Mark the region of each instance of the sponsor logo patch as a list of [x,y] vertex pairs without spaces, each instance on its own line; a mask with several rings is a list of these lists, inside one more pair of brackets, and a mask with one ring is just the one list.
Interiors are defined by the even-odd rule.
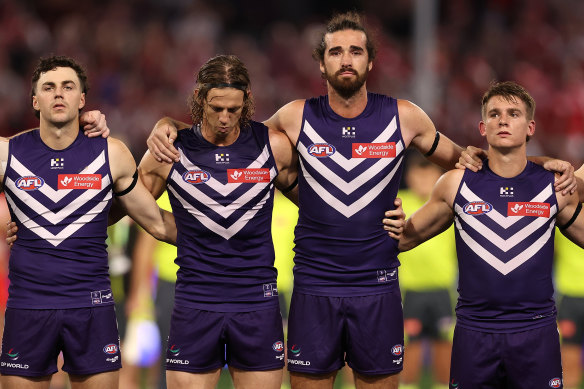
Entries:
[[481,215],[490,212],[493,208],[493,207],[490,203],[481,201],[473,201],[475,202],[470,202],[464,205],[463,207],[463,211],[465,214],[472,215]]
[[316,143],[318,144],[313,144],[308,147],[308,153],[313,156],[319,158],[324,158],[332,156],[336,151],[335,147],[333,145],[326,143]]
[[514,188],[512,187],[500,187],[500,197],[513,197],[514,195]]
[[299,357],[301,354],[301,347],[295,344],[289,348],[291,355],[291,356],[295,357]]
[[20,356],[18,352],[15,352],[13,348],[11,348],[6,354],[10,359],[14,361],[14,360],[18,360],[19,356]]
[[53,169],[63,169],[64,167],[64,158],[52,158],[50,161],[50,168]]
[[188,172],[183,173],[182,177],[184,181],[190,184],[197,185],[195,184],[200,184],[208,181],[211,177],[211,176],[207,171],[201,170],[194,170],[192,171],[186,171]]
[[549,218],[550,214],[550,203],[528,202],[508,202],[508,211],[507,216],[521,216],[544,217]]
[[403,353],[403,346],[400,344],[396,344],[398,345],[394,345],[391,349],[391,353],[396,356],[401,356]]
[[270,284],[263,284],[263,289],[264,297],[271,297],[278,296],[278,292],[277,285],[276,283],[272,283]]
[[117,353],[118,351],[118,347],[115,343],[111,343],[103,347],[104,354],[105,353],[111,355],[113,355]]
[[228,164],[230,160],[229,155],[228,153],[216,153],[215,155],[216,163],[219,164]]
[[394,158],[396,155],[396,151],[395,142],[389,142],[385,143],[352,143],[352,158]]
[[95,189],[102,190],[102,176],[99,174],[58,174],[58,190],[75,189]]
[[272,347],[274,351],[278,352],[282,352],[284,349],[284,345],[282,341],[276,341],[273,345]]
[[227,169],[228,179],[228,183],[270,183],[270,173],[269,169],[265,168],[249,168],[247,169]]
[[91,292],[91,300],[93,305],[97,305],[112,302],[113,300],[113,295],[111,290],[105,290],[101,291],[95,291]]
[[44,185],[45,182],[43,178],[36,176],[26,176],[16,179],[15,186],[19,189],[26,191],[32,191],[37,190]]
[[355,138],[356,130],[356,128],[351,126],[346,126],[348,127],[342,127],[342,137],[345,138]]
[[562,382],[561,378],[556,378],[558,377],[551,379],[549,382],[549,386],[552,388],[560,388],[562,384]]
[[390,271],[386,270],[377,270],[377,278],[378,282],[387,282],[398,279],[397,278],[397,271],[398,270],[394,269]]

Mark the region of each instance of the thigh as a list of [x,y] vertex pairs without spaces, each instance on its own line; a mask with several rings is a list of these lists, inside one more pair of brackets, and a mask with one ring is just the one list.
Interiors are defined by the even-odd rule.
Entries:
[[243,370],[258,371],[280,369],[284,367],[285,352],[282,319],[279,306],[257,311],[232,313],[228,315],[226,334],[227,343],[226,352],[226,358],[228,366]]
[[506,349],[505,366],[508,373],[508,387],[516,389],[523,389],[543,387],[562,388],[562,369],[559,336],[556,324],[552,324],[531,330],[516,333],[506,334]]
[[225,363],[225,313],[207,311],[175,305],[171,320],[170,330],[166,352],[166,369],[195,373],[208,372],[222,367]]
[[233,367],[229,367],[230,372],[233,380],[233,385],[235,389],[280,389],[282,385],[283,369],[281,368],[276,370],[258,371],[247,371],[238,369]]
[[385,375],[398,373],[403,369],[404,343],[403,317],[400,290],[395,290],[384,294],[347,298],[343,298],[344,311],[346,315],[347,336],[346,359],[351,368],[362,375]]
[[24,377],[12,375],[2,375],[0,378],[1,388],[4,389],[49,389],[51,380],[51,376],[37,377]]
[[40,310],[7,308],[5,315],[5,324],[2,342],[2,352],[0,358],[0,374],[33,377],[40,377],[50,375],[57,371],[57,357],[60,351],[59,334],[61,323],[57,310]]
[[327,374],[344,367],[343,323],[343,316],[341,312],[341,298],[316,296],[293,292],[288,323],[287,359],[288,363],[287,367],[289,371],[307,374]]
[[63,370],[70,374],[82,376],[114,371],[121,368],[121,359],[119,343],[119,334],[117,326],[115,307],[112,305],[96,307],[69,309],[62,310],[63,318],[63,326],[61,334],[64,360]]
[[221,369],[217,368],[206,372],[197,372],[199,373],[170,370],[166,372],[166,387],[174,389],[189,389],[193,388],[202,389],[215,389],[220,377]]
[[101,389],[105,388],[112,389],[117,389],[119,386],[119,371],[110,371],[101,373],[89,375],[68,375],[71,383],[71,389]]
[[454,332],[453,346],[451,359],[450,382],[451,387],[493,389],[504,388],[504,372],[501,359],[502,349],[501,350],[502,342],[501,337],[505,334],[497,334],[480,332],[467,329],[457,326]]

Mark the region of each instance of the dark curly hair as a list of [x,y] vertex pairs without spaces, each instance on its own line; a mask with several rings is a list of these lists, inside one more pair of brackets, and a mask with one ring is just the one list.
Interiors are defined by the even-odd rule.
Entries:
[[362,16],[358,13],[350,10],[349,12],[333,15],[331,19],[329,20],[323,33],[319,44],[313,51],[312,57],[316,60],[322,62],[324,61],[324,54],[326,50],[325,36],[327,34],[345,30],[352,30],[361,31],[365,34],[367,42],[365,43],[369,61],[373,61],[377,51],[370,32],[365,27],[362,21]]
[[[34,95],[36,97],[36,91],[37,83],[41,75],[42,74],[60,67],[68,67],[73,69],[76,73],[81,84],[82,91],[86,96],[89,90],[89,86],[85,69],[77,62],[71,58],[63,56],[51,56],[49,57],[41,58],[33,72],[31,83],[31,103]],[[34,109],[36,117],[40,119],[40,112]]]
[[250,121],[253,115],[255,107],[252,97],[248,93],[251,84],[249,75],[247,69],[241,60],[235,55],[218,55],[208,60],[200,69],[198,73],[195,89],[198,89],[198,94],[193,93],[189,99],[189,105],[192,119],[194,124],[202,123],[204,102],[210,89],[217,88],[232,87],[244,91],[244,103],[239,124],[241,128],[245,127]]

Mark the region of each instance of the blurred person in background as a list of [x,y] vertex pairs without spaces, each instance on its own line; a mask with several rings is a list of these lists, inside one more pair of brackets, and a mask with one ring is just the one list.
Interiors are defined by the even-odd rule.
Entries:
[[[429,346],[432,377],[434,382],[433,389],[448,388],[452,333],[454,326],[454,319],[452,303],[452,292],[455,288],[457,265],[453,226],[448,230],[410,251],[399,253],[400,266],[399,279],[403,297],[405,344],[404,369],[400,377],[400,389],[418,389],[426,356],[425,341]],[[411,215],[429,199],[433,186],[444,171],[438,166],[425,159],[420,153],[413,151],[407,154],[404,181],[407,187],[398,191],[398,197],[402,199],[403,208],[406,215]]]
[[580,388],[582,382],[584,329],[584,263],[583,259],[584,251],[561,234],[555,234],[555,243],[554,278],[558,304],[558,326],[561,338],[562,367],[564,374],[564,389],[570,389]]
[[[166,389],[166,381],[165,356],[170,326],[170,320],[174,303],[174,295],[178,266],[174,262],[177,256],[177,247],[155,240],[145,230],[139,230],[133,254],[133,267],[131,279],[131,287],[127,304],[128,315],[143,315],[153,310],[160,335],[160,344],[158,348],[158,356],[159,366],[151,368],[155,377],[153,386],[160,389]],[[166,191],[158,198],[157,202],[162,209],[171,211],[171,206],[168,194]]]

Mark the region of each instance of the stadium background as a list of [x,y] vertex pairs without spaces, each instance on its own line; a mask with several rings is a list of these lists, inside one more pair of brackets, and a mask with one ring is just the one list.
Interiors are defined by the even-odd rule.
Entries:
[[355,10],[364,12],[373,31],[379,51],[367,84],[369,90],[411,100],[426,110],[438,128],[460,145],[486,146],[478,132],[480,96],[492,80],[514,80],[524,85],[535,97],[537,130],[529,145],[529,154],[542,154],[571,161],[576,167],[584,163],[584,3],[580,0],[390,0],[339,1],[285,0],[200,1],[186,0],[38,0],[0,0],[0,136],[8,136],[38,124],[30,105],[30,75],[39,57],[54,54],[73,56],[87,67],[91,87],[86,109],[98,109],[105,113],[113,135],[125,140],[138,160],[145,150],[145,139],[157,119],[166,115],[188,121],[187,96],[192,92],[195,71],[211,56],[222,53],[236,54],[245,62],[251,73],[253,94],[257,106],[255,120],[265,120],[282,105],[292,100],[326,93],[325,85],[310,52],[318,40],[324,22],[335,11]]

